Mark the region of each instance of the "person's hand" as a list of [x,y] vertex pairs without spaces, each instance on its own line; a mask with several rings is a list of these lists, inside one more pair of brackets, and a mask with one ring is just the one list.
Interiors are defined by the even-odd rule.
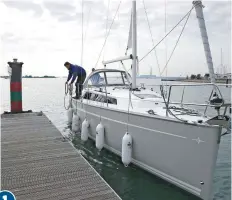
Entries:
[[69,86],[71,87],[73,84],[74,83],[70,83]]

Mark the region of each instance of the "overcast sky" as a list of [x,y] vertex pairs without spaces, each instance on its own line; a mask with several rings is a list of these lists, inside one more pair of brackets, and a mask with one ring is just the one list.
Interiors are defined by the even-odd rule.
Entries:
[[[44,75],[67,76],[67,71],[63,65],[65,61],[69,61],[75,64],[81,65],[82,17],[82,5],[80,0],[0,0],[0,33],[1,37],[0,44],[0,74],[7,74],[7,62],[12,60],[15,57],[24,62],[23,69],[23,74],[40,75]],[[83,56],[83,66],[89,73],[91,68],[95,66],[96,62],[105,39],[106,32],[107,12],[108,12],[108,30],[119,4],[119,0],[98,0],[90,1],[84,0],[83,7],[84,26],[83,33],[84,37]],[[193,10],[176,50],[168,66],[167,73],[168,76],[184,76],[199,73],[203,74],[208,72],[198,24],[196,17],[195,10]],[[214,65],[216,72],[221,62],[220,52],[222,47],[223,53],[223,62],[227,67],[227,71],[230,72],[231,36],[231,5],[230,1],[203,1],[205,18]],[[123,0],[121,3],[109,36],[103,53],[96,67],[101,68],[103,59],[109,59],[124,55],[128,39],[131,5],[131,0]],[[165,0],[144,0],[146,7],[154,41],[156,43],[165,35]],[[138,31],[138,54],[139,58],[143,57],[152,47],[151,39],[144,9],[143,1],[137,1]],[[166,1],[166,31],[170,30],[190,9],[192,5],[191,1]],[[159,65],[162,70],[166,61],[166,51],[169,57],[184,24],[184,20],[179,27],[167,38],[166,42],[161,43],[156,49]],[[153,74],[159,75],[158,67],[154,52],[153,52],[139,64],[140,74],[149,74],[151,67]],[[119,64],[107,66],[109,67],[120,68]],[[130,63],[126,63],[128,69]],[[108,1],[109,3],[109,13],[108,10]]]

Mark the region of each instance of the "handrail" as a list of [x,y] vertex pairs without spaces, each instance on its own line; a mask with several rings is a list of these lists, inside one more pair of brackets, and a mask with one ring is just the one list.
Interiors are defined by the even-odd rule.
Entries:
[[[170,84],[166,83],[168,84],[165,83],[165,87],[166,85],[169,86],[209,86],[207,85],[211,86],[209,85],[214,86],[231,86],[232,88],[232,84],[220,84],[206,83],[197,83],[191,84],[193,83],[189,84],[181,84],[183,83],[179,84]],[[146,86],[160,86],[160,84],[156,84],[148,85],[146,83]]]
[[[221,107],[227,109],[227,107],[231,107],[231,103],[225,103],[222,95],[220,90],[216,84],[215,84],[208,83],[203,85],[214,86],[216,86],[212,88],[211,94],[208,101],[205,102],[207,103],[193,103],[191,102],[187,103],[183,102],[185,92],[184,91],[186,90],[183,90],[181,98],[181,102],[172,102],[171,100],[171,96],[172,88],[175,87],[184,86],[184,88],[188,86],[203,86],[200,84],[190,84],[192,85],[186,84],[179,84],[169,85],[169,91],[168,98],[164,98],[163,102],[161,98],[160,101],[155,101],[152,99],[143,99],[143,101],[151,102],[155,102],[164,103],[167,109],[166,114],[168,117],[168,114],[174,114],[169,112],[169,106],[174,105],[180,105],[181,107],[186,106],[197,106],[206,107],[204,113],[203,112],[204,116],[206,112],[208,107],[214,108]],[[218,91],[218,95],[223,99],[222,103],[216,105],[210,104],[210,100],[212,96],[214,91]],[[139,99],[133,99],[133,101],[142,101]],[[120,99],[124,99],[124,97],[120,97]],[[162,88],[162,85],[158,85],[161,86]],[[107,93],[106,95],[108,96]],[[146,84],[145,86],[147,86]],[[104,87],[103,85],[102,87]],[[125,99],[127,99],[126,97]],[[225,110],[224,112],[226,112]]]
[[170,99],[171,91],[172,87],[169,87],[169,90],[167,103],[166,108],[167,106],[166,112],[166,116],[168,116],[168,110]]
[[[214,86],[213,91],[215,87],[219,93],[220,97],[224,100],[224,99],[219,88],[217,84],[211,83],[206,83],[204,84],[168,84],[165,86],[170,86],[171,88],[174,87],[184,86],[184,87],[188,86],[186,87],[190,86],[188,87],[195,86]],[[148,86],[163,86],[161,85],[145,85]]]
[[183,107],[183,101],[185,89],[185,86],[184,86],[182,94],[181,103],[181,107]]
[[[189,106],[193,105],[200,106],[205,106],[209,105],[211,107],[216,107],[215,105],[209,104],[191,103],[193,102],[186,103],[182,102],[169,101],[169,104],[178,104],[182,105],[180,104],[187,105],[191,105]],[[158,101],[155,101],[152,99],[142,99],[143,101],[152,102],[157,102]],[[225,105],[223,106],[227,105],[228,106],[232,104],[230,103],[225,103],[221,106]],[[104,91],[100,92],[99,91],[95,91],[95,92],[103,94],[105,93]],[[126,97],[122,97],[121,95],[120,99],[129,99]],[[141,101],[141,99],[137,99],[133,99],[133,101]],[[165,103],[165,102],[161,100],[159,101],[158,102],[161,103]],[[162,97],[158,98],[161,99],[162,99]],[[103,86],[100,87],[104,87],[105,90],[105,87]],[[129,88],[130,87],[126,88],[129,89]],[[96,88],[98,88],[97,86]]]
[[[199,106],[206,107],[204,106],[214,107],[218,107],[218,105],[206,104],[191,103],[182,103],[182,105],[191,106]],[[222,107],[227,107],[231,105],[231,103],[226,103],[221,106]],[[180,104],[181,106],[181,102],[171,102],[168,104],[177,104],[175,105]]]
[[[210,107],[217,107],[218,105],[217,106],[210,104],[205,104],[195,103],[189,102],[191,103],[186,103],[182,102],[182,105],[189,106],[199,106],[204,107],[208,105]],[[181,102],[175,102],[169,101],[169,105],[179,105],[177,104],[181,105]],[[148,99],[142,99],[143,101],[152,102],[158,102],[153,100]],[[230,103],[226,103],[221,106],[223,107],[229,106],[232,104]],[[100,94],[104,94],[107,92],[102,92],[94,91]],[[141,99],[133,99],[133,101],[141,101]],[[120,99],[129,99],[126,97],[120,97]],[[166,103],[163,101],[159,101],[159,103]]]
[[[205,106],[205,109],[204,114],[205,116],[208,107],[213,107],[217,108],[218,115],[220,115],[219,107],[225,107],[224,114],[225,115],[227,108],[227,107],[231,105],[232,104],[225,104],[224,98],[223,97],[219,88],[216,84],[211,83],[209,84],[205,84],[203,85],[208,85],[213,86],[213,88],[209,97],[208,103],[204,105],[200,104],[193,104],[191,105],[201,106]],[[185,84],[172,84],[174,85],[169,85],[169,92],[167,102],[164,98],[163,93],[163,86],[160,86],[160,90],[164,100],[166,107],[166,115],[167,117],[169,112],[170,113],[169,105],[174,103],[170,103],[170,99],[172,88],[172,87],[179,86],[184,86],[184,88],[187,86],[202,86],[202,84],[191,84],[193,85]],[[220,96],[222,100],[222,102],[220,104],[214,105],[211,104],[210,101],[214,92],[217,92]],[[179,104],[180,104],[182,108],[183,105],[186,105],[183,101],[184,90],[183,91],[181,101]],[[174,115],[173,113],[170,114]],[[178,119],[180,118],[175,117]],[[190,105],[189,103],[188,105]]]

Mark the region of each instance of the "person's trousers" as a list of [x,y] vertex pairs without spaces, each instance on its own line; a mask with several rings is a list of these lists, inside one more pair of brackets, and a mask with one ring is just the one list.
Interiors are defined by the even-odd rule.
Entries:
[[80,97],[82,93],[83,88],[83,84],[85,80],[86,76],[85,72],[84,74],[80,74],[79,73],[78,78],[75,84],[76,88],[76,97],[79,98],[80,98]]

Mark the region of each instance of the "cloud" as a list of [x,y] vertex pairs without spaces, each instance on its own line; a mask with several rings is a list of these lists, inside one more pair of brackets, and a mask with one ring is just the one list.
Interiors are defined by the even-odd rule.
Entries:
[[[67,73],[63,67],[63,62],[68,60],[77,64],[80,64],[82,37],[82,1],[71,0],[67,1],[43,0],[31,1],[27,0],[0,2],[0,25],[5,28],[0,30],[2,43],[1,47],[2,57],[2,62],[5,63],[15,57],[24,62],[25,64],[23,71],[27,74],[42,75],[51,73],[62,76]],[[119,4],[119,1],[97,0],[89,1],[85,0],[83,6],[84,28],[83,32],[84,38],[84,56],[83,65],[88,71],[94,66],[98,57],[106,36],[106,21],[108,12],[108,20],[107,27],[109,28]],[[203,73],[207,72],[207,68],[205,58],[200,32],[194,10],[193,10],[180,41],[168,67],[168,75],[175,75],[195,73]],[[230,27],[231,19],[230,2],[223,1],[223,2],[206,1],[204,10],[205,20],[215,67],[220,64],[220,49],[223,48],[224,56],[224,63],[230,66],[230,36],[231,32]],[[128,38],[131,6],[131,0],[124,0],[121,4],[113,25],[98,66],[101,67],[101,63],[104,54],[104,59],[109,59],[124,55]],[[165,25],[165,9],[163,1],[157,1],[145,0],[145,4],[155,45],[164,35]],[[152,44],[143,3],[143,1],[137,1],[138,55],[140,58],[152,48]],[[167,18],[166,31],[169,31],[187,12],[192,6],[192,2],[182,1],[176,2],[168,1],[166,7]],[[166,42],[161,43],[157,48],[157,53],[161,68],[165,65],[165,58],[166,50],[169,56],[176,42],[184,23],[183,21],[178,28],[167,38]],[[144,61],[140,63],[140,73],[149,73],[151,65],[154,73],[158,74],[158,67],[156,63],[154,52],[152,52]],[[108,11],[108,1],[110,3]]]
[[58,19],[58,20],[63,21],[74,21],[79,19],[81,15],[79,14],[81,13],[76,13],[76,7],[69,2],[69,4],[64,2],[62,2],[44,1],[43,4],[45,8],[49,10],[50,14]]
[[10,8],[14,8],[19,10],[23,12],[26,11],[33,11],[34,16],[36,17],[40,17],[42,15],[43,11],[40,5],[27,0],[22,0],[18,1],[16,0],[12,0],[8,1],[4,0],[2,2],[8,7]]
[[20,38],[16,37],[13,33],[5,32],[1,37],[2,40],[8,43],[17,43],[18,42]]

